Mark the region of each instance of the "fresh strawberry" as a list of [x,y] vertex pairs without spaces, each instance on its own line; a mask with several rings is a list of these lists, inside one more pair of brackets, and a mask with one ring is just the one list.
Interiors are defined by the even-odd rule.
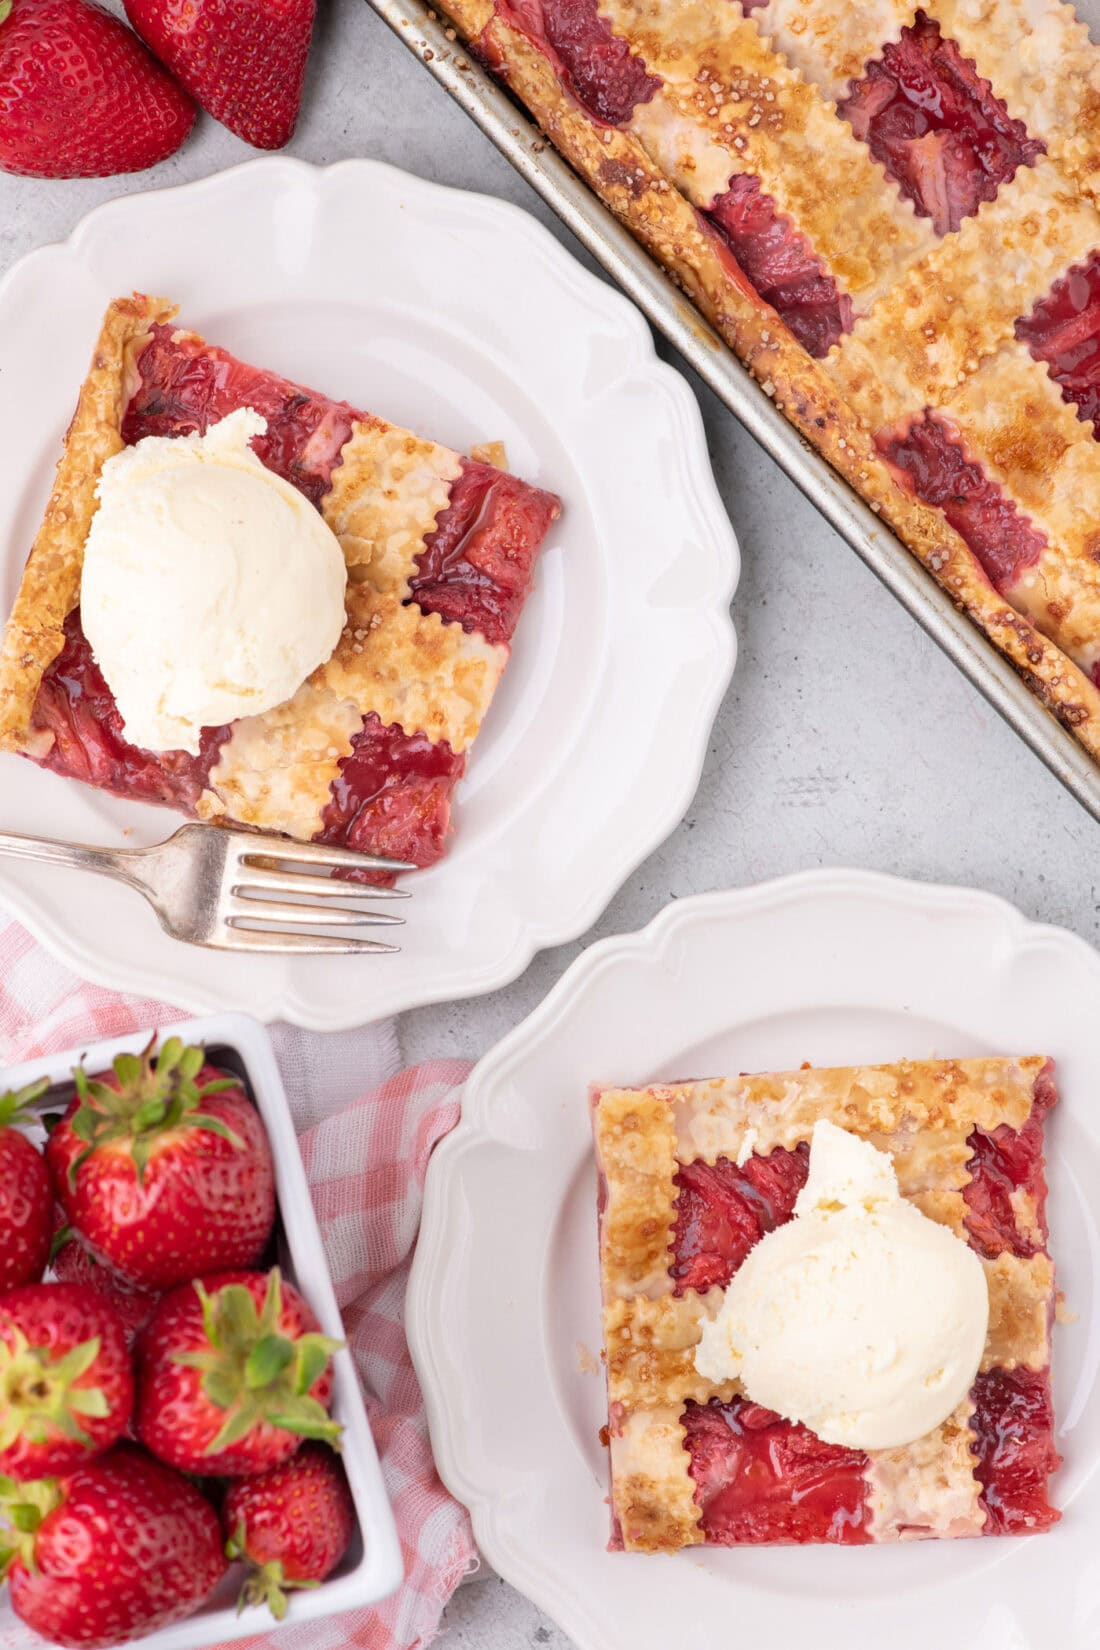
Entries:
[[278,149],[290,141],[297,123],[317,0],[267,0],[260,6],[253,0],[125,0],[126,13],[140,36],[177,79],[206,110],[244,140],[263,149]]
[[47,1091],[47,1079],[0,1097],[0,1292],[42,1278],[50,1248],[53,1198],[45,1159],[17,1125],[36,1121],[28,1108]]
[[96,1079],[76,1069],[77,1097],[48,1139],[47,1155],[56,1195],[70,1224],[92,1252],[131,1284],[156,1291],[210,1271],[250,1264],[259,1258],[271,1234],[275,1212],[274,1174],[269,1144],[260,1118],[236,1080],[204,1062],[204,1052],[173,1037],[154,1058],[152,1042],[144,1054],[117,1056],[112,1073]]
[[176,151],[188,136],[195,118],[194,104],[122,22],[92,0],[0,0],[0,169],[27,176],[57,178],[111,175],[150,168]]
[[342,1466],[329,1447],[318,1443],[306,1443],[289,1461],[232,1485],[223,1504],[222,1525],[227,1538],[226,1553],[232,1559],[245,1561],[251,1569],[240,1596],[240,1607],[267,1604],[278,1621],[286,1616],[288,1590],[315,1587],[330,1574],[348,1549],[355,1522],[354,1505]]
[[336,1443],[342,1429],[328,1414],[332,1385],[330,1354],[341,1344],[319,1333],[316,1318],[300,1294],[272,1271],[226,1273],[179,1288],[164,1297],[138,1343],[137,1431],[143,1443],[168,1464],[193,1473],[232,1476],[258,1473],[291,1457],[305,1437]]
[[6,1562],[0,1554],[0,1577],[7,1568],[13,1611],[34,1630],[56,1644],[93,1650],[137,1638],[193,1613],[213,1590],[227,1569],[218,1517],[202,1493],[185,1478],[125,1443],[63,1479],[49,1479],[22,1486],[0,1482],[0,1545],[7,1549]]
[[71,1284],[43,1283],[12,1290],[0,1300],[0,1474],[20,1481],[67,1473],[115,1443],[125,1432],[133,1408],[134,1388],[131,1360],[123,1324],[109,1303],[92,1291]]
[[159,1297],[152,1292],[136,1288],[119,1277],[94,1257],[78,1238],[60,1221],[53,1240],[55,1251],[51,1263],[51,1272],[58,1281],[79,1285],[97,1293],[112,1306],[123,1323],[128,1344],[132,1344],[151,1316]]

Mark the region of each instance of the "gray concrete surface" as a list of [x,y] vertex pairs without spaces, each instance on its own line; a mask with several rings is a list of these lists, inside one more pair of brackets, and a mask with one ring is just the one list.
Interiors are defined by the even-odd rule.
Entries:
[[[735,607],[742,651],[733,684],[718,716],[699,792],[681,828],[627,882],[589,935],[539,957],[514,985],[477,1001],[408,1014],[399,1027],[405,1056],[479,1055],[530,1011],[575,955],[596,937],[642,926],[671,898],[812,866],[851,864],[987,888],[1008,897],[1031,916],[1066,925],[1095,943],[1100,927],[1100,828],[1072,801],[704,389],[698,387],[719,484],[741,539],[745,568]],[[444,183],[498,194],[528,208],[572,244],[529,190],[360,0],[324,0],[302,124],[289,152],[321,164],[360,154],[377,157]],[[37,245],[65,236],[89,207],[118,194],[198,178],[250,157],[251,151],[206,118],[178,157],[138,178],[50,184],[0,176],[0,270]],[[463,1587],[445,1616],[449,1642],[458,1650],[568,1649],[567,1639],[527,1601],[491,1575]]]

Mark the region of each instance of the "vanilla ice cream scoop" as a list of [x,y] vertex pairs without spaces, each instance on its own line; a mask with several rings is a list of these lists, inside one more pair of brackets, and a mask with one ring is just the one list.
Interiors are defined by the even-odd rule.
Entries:
[[233,412],[201,436],[147,437],[105,461],[96,490],[98,505],[85,546],[81,596],[82,627],[121,714],[127,739],[141,749],[199,751],[200,729],[262,712],[288,700],[315,669],[332,656],[345,622],[346,567],[339,543],[316,509],[292,486],[261,464],[248,443],[267,428],[264,418],[246,407]]
[[727,1288],[718,1316],[705,1324],[695,1358],[697,1370],[712,1382],[739,1379],[750,1399],[806,1426],[827,1442],[863,1449],[893,1448],[914,1441],[939,1425],[966,1396],[978,1371],[986,1339],[989,1307],[986,1277],[978,1256],[946,1227],[931,1220],[901,1197],[890,1157],[870,1144],[825,1120],[814,1125],[808,1177],[790,1222],[771,1231],[753,1248]]

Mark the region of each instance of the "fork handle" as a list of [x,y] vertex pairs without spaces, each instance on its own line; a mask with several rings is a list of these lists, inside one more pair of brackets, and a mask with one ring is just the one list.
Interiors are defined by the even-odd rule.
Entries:
[[137,856],[130,850],[116,850],[16,834],[0,832],[0,855],[92,871],[122,880],[137,888],[145,886],[135,873],[134,861]]

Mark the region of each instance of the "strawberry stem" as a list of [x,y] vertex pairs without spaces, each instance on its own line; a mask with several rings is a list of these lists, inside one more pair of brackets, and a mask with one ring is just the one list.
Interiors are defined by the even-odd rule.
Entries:
[[282,1283],[279,1267],[269,1271],[264,1299],[259,1309],[251,1290],[242,1284],[227,1284],[211,1295],[198,1280],[194,1284],[201,1306],[207,1350],[175,1353],[172,1361],[199,1371],[202,1390],[210,1401],[225,1412],[225,1421],[206,1451],[213,1455],[242,1440],[257,1426],[266,1422],[305,1438],[323,1439],[337,1448],[342,1429],[310,1391],[342,1343],[314,1331],[292,1338],[281,1333]]
[[114,1085],[91,1077],[79,1066],[73,1073],[79,1103],[69,1125],[85,1149],[75,1157],[68,1170],[70,1188],[75,1187],[78,1169],[95,1150],[114,1141],[128,1141],[140,1185],[158,1136],[179,1129],[201,1129],[226,1139],[236,1148],[244,1148],[240,1137],[222,1121],[203,1112],[202,1105],[212,1095],[240,1087],[236,1080],[226,1076],[199,1086],[196,1080],[204,1065],[205,1053],[201,1046],[185,1046],[179,1038],[169,1038],[155,1056],[155,1035],[142,1054],[122,1053],[113,1061]]

